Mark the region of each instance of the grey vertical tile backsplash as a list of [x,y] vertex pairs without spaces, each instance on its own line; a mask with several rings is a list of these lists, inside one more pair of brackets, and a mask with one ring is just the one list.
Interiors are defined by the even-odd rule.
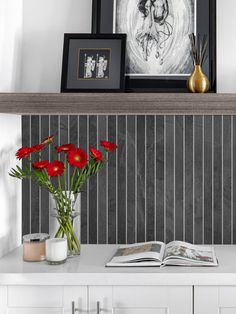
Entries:
[[[99,147],[99,140],[109,140],[118,144],[118,152],[109,154],[107,165],[84,186],[81,196],[81,243],[129,243],[156,240],[166,241],[181,240],[197,243],[216,244],[225,244],[236,243],[236,121],[236,116],[160,116],[148,115],[144,116],[124,115],[114,116],[97,115],[65,116],[22,116],[22,146],[35,145],[50,134],[55,135],[55,145],[70,142],[88,151],[90,145]],[[32,181],[23,181],[22,202],[23,215],[22,220],[22,230],[23,234],[31,232],[49,232],[49,196],[47,191],[39,189]],[[54,159],[54,153],[52,148],[46,148],[43,153],[43,159]]]

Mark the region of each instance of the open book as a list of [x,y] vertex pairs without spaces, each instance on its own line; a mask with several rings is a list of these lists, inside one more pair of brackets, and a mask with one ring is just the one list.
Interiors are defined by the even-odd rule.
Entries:
[[115,254],[112,258],[105,266],[112,267],[130,267],[134,266],[138,267],[147,266],[162,266],[166,265],[185,266],[217,266],[218,262],[215,254],[214,247],[210,246],[194,245],[184,242],[179,241],[175,241],[171,242],[166,245],[162,242],[156,242],[152,242],[140,243],[136,244],[126,245],[119,246],[119,247]]

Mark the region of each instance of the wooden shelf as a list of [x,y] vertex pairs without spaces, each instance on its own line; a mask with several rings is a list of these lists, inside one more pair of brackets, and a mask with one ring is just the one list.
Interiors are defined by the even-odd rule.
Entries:
[[236,94],[184,94],[134,93],[106,93],[53,94],[30,94],[0,93],[0,113],[21,114],[28,114],[32,115],[45,114],[104,114],[111,115],[134,114],[141,115],[145,114],[170,115],[236,115]]

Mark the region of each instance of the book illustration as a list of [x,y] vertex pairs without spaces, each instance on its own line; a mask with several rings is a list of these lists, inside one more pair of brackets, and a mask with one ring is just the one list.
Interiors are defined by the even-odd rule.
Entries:
[[155,252],[160,253],[161,249],[161,245],[156,243],[157,244],[151,243],[149,244],[139,245],[131,247],[123,248],[119,248],[116,253],[114,257],[125,256],[142,253],[149,252]]
[[202,261],[212,263],[214,262],[211,250],[207,251],[207,250],[202,251],[198,249],[193,249],[189,247],[181,245],[172,245],[166,248],[165,260],[166,259],[170,257],[172,258],[175,257],[182,258],[197,261]]

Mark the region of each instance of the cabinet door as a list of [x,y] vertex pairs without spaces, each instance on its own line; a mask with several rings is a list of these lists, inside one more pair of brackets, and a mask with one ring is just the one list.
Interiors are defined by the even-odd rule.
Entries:
[[74,302],[75,308],[86,312],[87,308],[87,287],[77,286],[73,287],[73,286],[66,287],[60,286],[8,286],[1,289],[0,304],[0,313],[3,314],[72,314],[72,302]]
[[192,314],[192,287],[173,287],[139,286],[116,286],[112,287],[89,287],[89,307],[90,313],[98,313],[97,302],[99,302],[100,312],[116,314],[188,314]]
[[195,287],[194,291],[195,309],[195,314],[205,314],[203,313],[212,314],[236,314],[236,286],[225,286],[215,287],[205,286],[203,287]]

